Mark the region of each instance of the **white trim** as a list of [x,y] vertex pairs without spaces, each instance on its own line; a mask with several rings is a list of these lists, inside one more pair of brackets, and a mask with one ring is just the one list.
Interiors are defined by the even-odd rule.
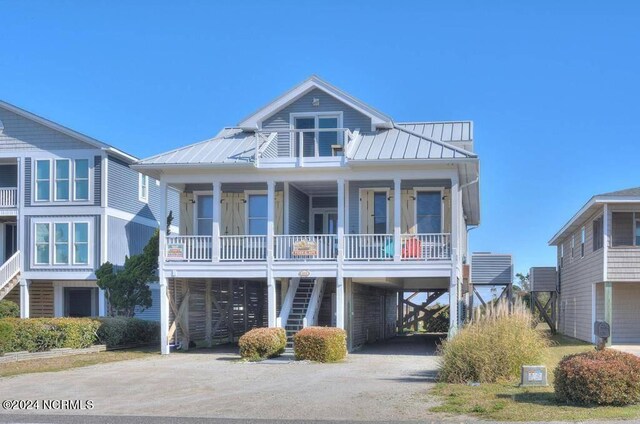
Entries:
[[[418,204],[417,198],[419,192],[436,192],[440,193],[441,217],[441,225],[440,232],[443,233],[444,231],[445,207],[443,198],[445,187],[414,187],[413,191],[415,199],[414,204],[414,216],[415,222],[413,223],[416,228],[416,233],[421,233],[418,229],[418,212],[417,208]],[[452,222],[450,233],[454,231]],[[453,204],[452,206],[452,216],[453,214]],[[456,227],[455,231],[459,231]]]
[[[323,232],[328,226],[328,215],[332,213],[339,214],[337,206],[336,208],[309,208],[309,234],[312,235],[316,234],[315,232],[315,228],[314,214],[323,214]],[[335,234],[333,233],[324,233],[324,232],[320,234]],[[336,222],[336,231],[337,229],[337,220]]]
[[[198,207],[199,197],[204,196],[211,196],[214,203],[215,201],[213,190],[195,190],[191,193],[193,194],[193,198],[195,202],[193,209],[192,218],[192,227],[194,235],[199,235],[199,225]],[[220,202],[223,199],[219,199]]]
[[284,217],[283,222],[284,220],[283,227],[284,225],[283,234],[288,235],[289,233],[290,218],[289,211],[289,181],[283,183],[283,192],[284,190],[283,199],[283,213]]
[[[319,132],[314,130],[319,129],[319,117],[330,118],[334,117],[337,118],[337,128],[343,128],[343,111],[326,111],[328,112],[313,111],[309,112],[297,112],[289,114],[289,127],[291,130],[295,130],[295,123],[297,118],[314,118],[314,129],[310,128],[308,132],[315,132],[314,141],[314,157],[317,158],[321,157],[319,154]],[[296,146],[296,132],[290,132],[290,156],[296,158],[295,152]],[[343,146],[345,144],[344,135],[342,135]],[[303,152],[299,152],[301,156],[299,157],[304,157]],[[307,129],[299,129],[303,131]],[[337,131],[339,137],[339,131]]]
[[149,199],[149,176],[139,173],[138,174],[139,178],[138,179],[138,200],[144,203],[148,203]]
[[[596,286],[597,283],[592,283],[592,287],[591,294],[592,298],[591,313],[591,326],[593,326],[596,319],[596,297],[597,293]],[[592,331],[592,343],[596,343],[597,342],[595,334]]]
[[[151,227],[157,228],[159,225],[158,221],[148,218],[138,216],[131,213],[119,210],[114,208],[108,207],[105,212],[107,217],[112,217],[144,225]],[[171,228],[172,234],[174,230],[174,226],[176,229],[177,227],[172,225]]]
[[[45,205],[49,206],[66,205],[93,206],[94,202],[93,196],[94,196],[93,190],[95,166],[92,166],[92,157],[84,155],[71,154],[63,157],[61,156],[32,157],[31,188],[31,205],[36,206]],[[87,189],[88,199],[76,200],[76,186],[75,173],[76,160],[86,160],[88,166]],[[57,199],[56,174],[56,163],[59,161],[67,161],[69,164],[68,188],[69,190],[68,199]],[[45,181],[44,179],[38,180],[37,175],[37,170],[38,162],[43,162],[45,161],[49,162],[49,197],[45,200],[39,200],[37,197],[38,189],[37,185],[38,181]]]
[[374,191],[374,200],[375,198],[375,192],[380,192],[384,191],[388,194],[386,195],[387,201],[387,210],[386,229],[385,234],[387,234],[389,230],[389,225],[388,221],[389,215],[389,206],[390,188],[380,187],[360,187],[358,193],[358,197],[359,201],[358,208],[359,234],[365,234],[363,228],[363,224],[361,219],[362,217],[361,208],[362,210],[362,190],[367,190]]
[[[34,272],[40,269],[60,269],[69,270],[94,268],[94,246],[93,234],[95,223],[95,219],[87,219],[87,217],[70,217],[36,217],[31,219],[31,247],[29,251],[31,268]],[[61,264],[55,263],[55,224],[65,224],[69,224],[69,239],[67,243],[69,250],[69,262],[65,264]],[[78,264],[74,263],[74,255],[72,251],[74,246],[75,232],[74,223],[86,223],[88,227],[87,231],[88,261],[87,263]],[[36,227],[39,224],[48,224],[49,228],[49,250],[48,254],[49,258],[47,263],[36,263]]]
[[268,215],[269,207],[269,201],[268,190],[244,190],[245,202],[245,235],[253,235],[250,233],[249,216],[249,204],[250,206],[249,197],[252,195],[264,195],[267,199],[267,215],[265,216],[267,223],[267,229],[269,225],[269,219]]
[[[53,198],[54,202],[69,202],[72,198],[72,191],[74,191],[72,181],[72,168],[71,161],[72,160],[68,159],[57,158],[52,161],[53,163],[53,177],[52,181],[53,189]],[[66,162],[68,169],[67,168],[68,174],[66,179],[60,179],[61,182],[66,181],[68,185],[67,190],[67,199],[58,198],[57,184],[58,180],[58,170],[57,166],[59,162]]]
[[603,263],[603,281],[608,281],[608,253],[610,240],[609,227],[609,216],[608,205],[609,204],[605,203],[603,209]]
[[[72,198],[74,202],[88,202],[91,198],[91,184],[92,168],[96,169],[95,168],[95,162],[93,168],[91,165],[90,159],[82,158],[75,158],[70,161],[74,164],[72,167],[73,171],[72,180],[72,184],[70,181],[70,198]],[[87,199],[79,199],[76,194],[77,194],[77,183],[78,179],[77,174],[77,161],[81,161],[86,159],[87,165],[87,175],[86,179],[87,183]],[[85,178],[82,178],[81,181],[85,181]],[[72,172],[70,167],[70,174]]]

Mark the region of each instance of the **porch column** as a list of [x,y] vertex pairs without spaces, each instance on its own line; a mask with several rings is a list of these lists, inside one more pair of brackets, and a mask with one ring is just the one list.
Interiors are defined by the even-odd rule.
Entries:
[[165,263],[164,261],[166,249],[167,213],[167,183],[161,179],[160,184],[159,219],[159,256],[158,260],[159,268],[160,304],[160,328],[161,354],[170,354],[168,337],[169,325],[169,302],[167,290],[168,281],[165,275]]
[[394,262],[401,262],[401,178],[394,178],[394,192],[393,194],[394,204],[393,203],[394,210]]
[[462,213],[460,206],[460,202],[459,181],[457,173],[451,180],[451,234],[450,238],[451,254],[451,272],[449,290],[449,308],[450,320],[449,337],[453,337],[457,333],[459,322],[458,312],[459,300],[459,286],[458,282],[459,268],[461,264],[459,256],[459,238],[461,229],[460,220]]
[[273,273],[274,245],[274,230],[275,208],[275,181],[267,181],[267,199],[268,203],[267,208],[267,237],[266,244],[267,264],[268,308],[268,323],[269,327],[275,327],[277,318],[276,307],[276,282]]
[[337,247],[338,249],[337,253],[339,262],[342,262],[344,255],[344,242],[345,214],[347,213],[345,209],[345,181],[342,179],[337,179],[337,209],[338,214],[337,219]]
[[613,303],[612,282],[606,281],[604,284],[604,320],[609,324],[611,332],[611,336],[607,342],[607,346],[611,346],[612,342],[613,331],[612,318],[612,307]]
[[160,191],[159,214],[159,257],[158,259],[159,269],[163,269],[166,249],[166,242],[167,220],[167,183],[161,180],[160,183]]
[[221,212],[221,185],[220,181],[215,181],[213,184],[213,211],[212,230],[212,262],[220,262],[220,234]]
[[336,327],[338,328],[345,329],[345,291],[343,274],[341,269],[339,267],[338,273],[336,279]]
[[336,327],[344,329],[345,327],[345,316],[344,312],[345,308],[345,296],[343,270],[344,250],[344,240],[345,204],[345,183],[344,179],[337,179],[337,204],[338,208],[337,227],[338,250],[337,254],[338,266],[336,280]]
[[20,287],[20,318],[30,318],[30,312],[29,308],[30,304],[29,288],[31,281],[26,279],[22,278],[19,283]]

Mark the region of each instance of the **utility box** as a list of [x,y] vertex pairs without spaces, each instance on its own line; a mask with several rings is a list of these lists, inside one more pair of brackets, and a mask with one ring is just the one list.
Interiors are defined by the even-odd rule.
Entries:
[[547,371],[546,366],[530,366],[526,365],[521,367],[521,386],[523,387],[548,386],[547,375]]

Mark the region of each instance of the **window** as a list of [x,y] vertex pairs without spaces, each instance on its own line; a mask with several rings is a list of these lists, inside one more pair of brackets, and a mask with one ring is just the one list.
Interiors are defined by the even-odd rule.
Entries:
[[69,160],[63,159],[56,159],[55,162],[55,201],[69,201],[70,170],[70,164]]
[[88,223],[84,222],[82,223],[74,223],[73,257],[73,263],[76,264],[85,264],[85,265],[89,263],[89,254],[88,231]]
[[424,191],[417,193],[416,202],[416,211],[417,231],[421,234],[427,234],[442,233],[442,198],[440,192],[432,192]]
[[612,239],[611,244],[613,247],[624,246],[640,246],[640,212],[612,212]]
[[574,258],[575,256],[575,235],[572,235],[571,238],[571,258]]
[[586,232],[586,228],[583,226],[581,230],[581,257],[584,257],[585,251],[585,246]]
[[267,195],[258,194],[252,194],[248,196],[248,229],[250,235],[267,235],[267,207],[268,203],[267,199]]
[[49,160],[36,160],[36,176],[35,180],[36,186],[36,201],[50,201],[50,182],[51,164]]
[[387,192],[374,192],[374,209],[373,213],[374,221],[374,234],[387,234],[387,225],[388,221],[387,216]]
[[213,219],[213,195],[198,195],[196,205],[197,203],[197,226],[196,230],[198,235],[212,235]]
[[76,159],[75,162],[74,187],[74,200],[89,200],[89,165],[87,159]]
[[140,174],[139,175],[139,200],[142,202],[148,202],[148,198],[149,186],[148,176]]
[[49,223],[36,223],[35,226],[35,264],[48,264],[50,256],[49,253]]
[[293,126],[296,129],[310,130],[311,131],[296,132],[294,138],[295,144],[294,149],[296,157],[300,157],[300,143],[302,140],[302,156],[307,157],[324,157],[333,155],[333,145],[342,145],[342,133],[335,131],[323,131],[329,129],[337,129],[341,124],[341,115],[336,113],[294,117]]
[[54,264],[58,265],[69,264],[69,223],[54,223]]
[[593,237],[593,250],[594,252],[598,250],[603,247],[603,216],[594,220],[592,225]]
[[560,251],[560,268],[562,268],[564,264],[564,245],[563,243],[559,245]]

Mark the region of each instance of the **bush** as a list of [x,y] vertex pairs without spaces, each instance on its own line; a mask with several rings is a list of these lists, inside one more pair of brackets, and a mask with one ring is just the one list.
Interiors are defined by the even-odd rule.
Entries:
[[286,331],[282,328],[275,328],[256,328],[251,330],[239,338],[239,352],[242,357],[252,360],[256,360],[275,357],[283,353],[286,346]]
[[20,310],[19,305],[12,301],[4,299],[0,301],[0,318],[18,318],[20,315]]
[[56,348],[87,348],[97,341],[96,334],[99,324],[96,320],[85,318],[35,318],[27,319],[5,318],[0,320],[0,351],[5,352],[23,351],[36,352],[45,351]]
[[557,399],[562,402],[583,405],[614,405],[619,406],[640,403],[640,359],[632,354],[606,349],[601,351],[591,351],[567,356],[562,359],[554,371],[554,388]]
[[347,352],[346,341],[346,332],[342,329],[331,327],[306,327],[294,335],[294,350],[296,359],[301,360],[308,360],[322,362],[333,362],[338,361],[346,357]]
[[123,317],[108,317],[99,319],[100,325],[97,331],[97,336],[100,342],[104,344],[108,347],[119,347],[133,345],[159,343],[160,331],[160,327],[158,322],[142,320],[137,318]]
[[542,360],[545,350],[549,345],[549,340],[540,332],[534,329],[536,322],[522,301],[517,301],[510,310],[506,301],[501,301],[496,304],[491,304],[477,315],[472,323],[463,328],[452,338],[444,342],[440,347],[440,380],[451,383],[465,383],[469,381],[487,383],[514,379],[518,377],[522,365],[538,363]]

